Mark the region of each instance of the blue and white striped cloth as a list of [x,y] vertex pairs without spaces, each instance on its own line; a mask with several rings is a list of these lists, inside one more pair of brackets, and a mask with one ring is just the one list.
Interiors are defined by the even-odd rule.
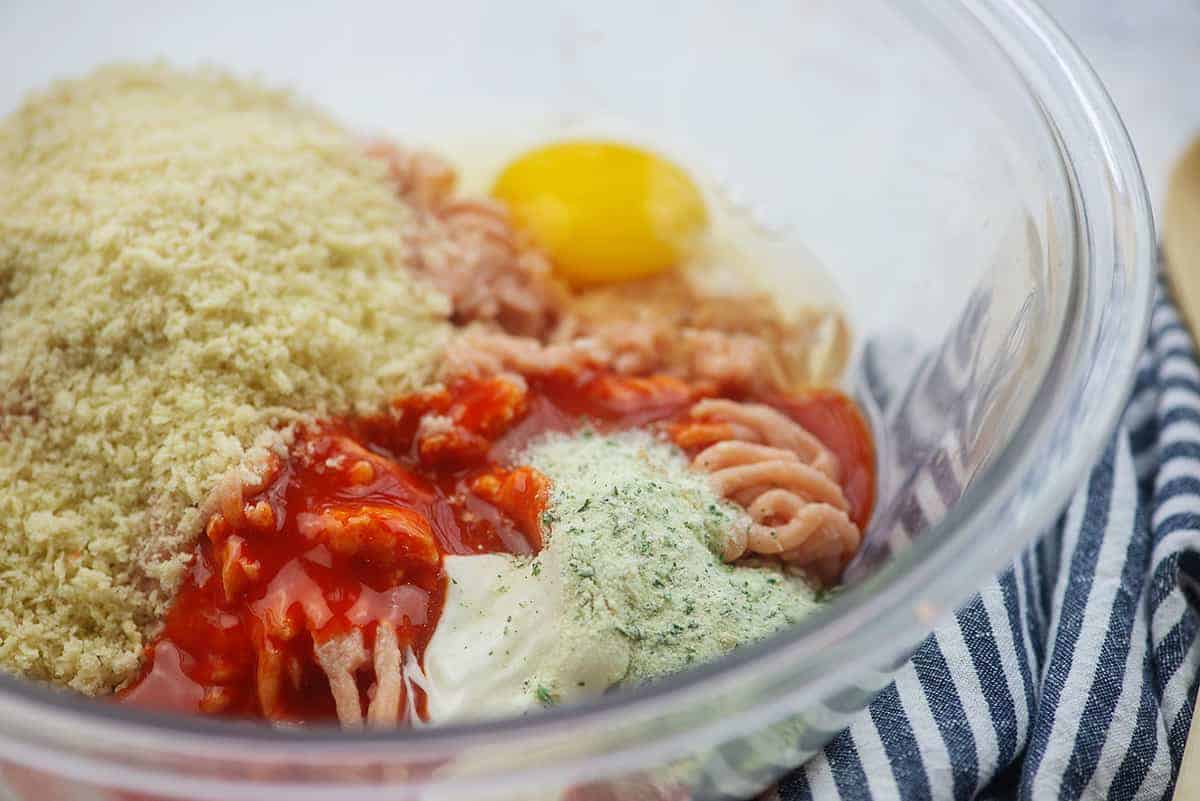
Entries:
[[1187,736],[1200,674],[1200,372],[1191,338],[1179,319],[1165,288],[1159,289],[1150,338],[1122,424],[1058,524],[922,644],[891,685],[824,750],[765,796],[772,801],[922,799],[1170,799]]

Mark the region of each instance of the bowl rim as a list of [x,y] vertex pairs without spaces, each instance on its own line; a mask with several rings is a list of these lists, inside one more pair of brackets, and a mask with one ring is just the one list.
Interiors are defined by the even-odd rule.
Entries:
[[[1016,486],[1020,467],[1033,461],[1039,441],[1020,436],[1033,430],[1045,436],[1047,420],[1038,420],[1031,403],[1017,429],[935,528],[946,536],[923,536],[897,558],[897,570],[886,584],[870,593],[850,593],[791,629],[715,661],[657,683],[529,716],[383,732],[345,732],[328,726],[296,730],[155,712],[96,702],[0,674],[0,739],[6,752],[49,772],[94,781],[115,767],[77,750],[86,737],[121,739],[124,748],[136,743],[171,755],[186,756],[192,748],[234,759],[253,753],[256,760],[286,755],[288,760],[388,753],[404,747],[406,756],[437,755],[494,742],[497,736],[562,734],[582,726],[602,727],[618,718],[648,718],[685,700],[724,689],[750,664],[778,671],[820,652],[827,666],[847,657],[878,663],[891,645],[887,637],[870,635],[895,628],[908,600],[919,594],[939,600],[947,611],[975,590],[980,578],[1008,563],[1016,552],[1054,519],[1097,457],[1123,411],[1148,328],[1154,294],[1154,227],[1148,198],[1132,143],[1103,85],[1068,38],[1034,0],[956,0],[989,34],[999,32],[1023,42],[1073,97],[1091,126],[1088,132],[1119,187],[1134,230],[1125,232],[1134,279],[1128,289],[1130,303],[1117,323],[1130,335],[1116,345],[1114,361],[1105,381],[1112,390],[1097,403],[1093,423],[1100,434],[1075,446],[1064,467],[1038,489],[1039,502],[1023,532],[966,571],[949,570],[971,546],[970,532],[983,519],[998,514],[1002,495],[996,488]],[[750,709],[743,724],[750,729],[771,716],[762,709]],[[881,596],[892,602],[884,615],[866,607],[867,599]],[[815,693],[832,681],[828,670],[804,692]],[[1046,394],[1053,369],[1046,368],[1035,397]],[[121,763],[120,770],[154,774],[146,766]],[[510,772],[528,775],[554,767],[516,767]],[[1066,356],[1066,337],[1057,344],[1053,363]],[[335,786],[303,785],[317,794]],[[504,769],[483,778],[490,781],[511,771]],[[53,758],[64,751],[72,752],[71,761]],[[1084,269],[1079,253],[1073,266],[1076,273]],[[208,777],[188,780],[217,787]],[[677,731],[668,738],[675,746],[681,735]],[[113,783],[134,787],[123,778]],[[1080,290],[1078,279],[1069,294]]]

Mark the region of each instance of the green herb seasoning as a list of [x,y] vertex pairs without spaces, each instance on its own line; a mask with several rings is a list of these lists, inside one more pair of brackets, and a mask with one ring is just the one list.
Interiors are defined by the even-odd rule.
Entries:
[[[678,449],[641,431],[602,435],[588,431],[574,435],[553,435],[535,442],[518,461],[532,465],[552,480],[548,511],[555,522],[546,533],[546,567],[560,565],[564,609],[562,639],[570,643],[602,636],[603,648],[629,654],[625,683],[640,683],[720,655],[801,619],[817,606],[813,589],[801,579],[787,574],[776,564],[734,567],[720,561],[721,545],[730,530],[750,525],[742,510],[715,497],[704,476],[692,472]],[[590,638],[569,629],[588,626]]]

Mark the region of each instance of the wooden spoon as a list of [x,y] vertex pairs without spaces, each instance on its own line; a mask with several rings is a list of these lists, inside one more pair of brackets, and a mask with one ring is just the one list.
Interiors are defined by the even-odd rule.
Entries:
[[[1196,139],[1174,169],[1169,184],[1163,228],[1163,244],[1166,272],[1183,316],[1195,339],[1200,341],[1200,234],[1200,139]],[[1200,801],[1200,714],[1193,714],[1186,745],[1175,787],[1174,801]],[[1200,703],[1200,695],[1195,702]]]
[[1200,139],[1196,139],[1175,167],[1170,179],[1163,228],[1163,246],[1167,275],[1174,291],[1175,298],[1194,337],[1200,330]]

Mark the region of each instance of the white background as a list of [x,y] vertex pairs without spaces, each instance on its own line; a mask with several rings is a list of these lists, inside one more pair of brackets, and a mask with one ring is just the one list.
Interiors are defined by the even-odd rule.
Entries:
[[1193,137],[1200,136],[1200,0],[1043,0],[1043,4],[1076,42],[1102,77],[1122,114],[1139,153],[1160,222],[1170,166]]

